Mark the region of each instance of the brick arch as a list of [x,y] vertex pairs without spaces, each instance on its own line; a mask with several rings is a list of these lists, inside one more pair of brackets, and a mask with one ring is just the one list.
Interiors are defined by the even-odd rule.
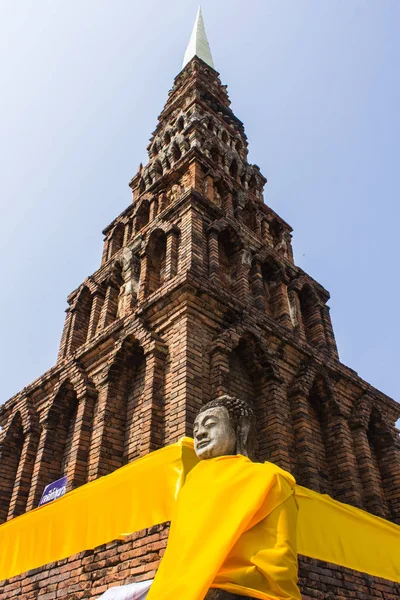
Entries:
[[[234,211],[233,194],[232,185],[230,184],[224,179],[220,177],[216,177],[214,181],[214,199],[218,205],[222,207],[230,216],[233,216]],[[229,226],[225,219],[220,220],[215,222],[216,226],[213,230],[217,231],[218,224],[225,222],[224,227]],[[235,227],[235,231],[239,234],[239,229]],[[234,226],[234,222],[231,221],[229,225]]]
[[334,494],[332,482],[337,483],[337,478],[335,474],[335,463],[339,439],[332,427],[335,419],[340,421],[343,415],[332,383],[326,370],[315,362],[311,361],[302,365],[298,374],[294,379],[289,389],[289,396],[291,407],[293,435],[292,457],[295,475],[300,484],[307,485],[323,493]]
[[134,215],[135,228],[135,232],[139,232],[142,229],[149,223],[150,213],[150,201],[146,198],[142,198],[138,205],[137,209]]
[[257,336],[250,332],[244,332],[232,347],[228,357],[229,375],[229,394],[240,397],[246,400],[253,406],[256,417],[257,455],[260,460],[265,460],[270,458],[269,448],[271,443],[270,418],[270,412],[269,408],[270,396],[269,383],[275,372],[263,345]]
[[[244,246],[243,241],[237,230],[229,223],[228,224],[224,218],[210,225],[209,232],[209,260],[211,269],[211,259],[218,263],[216,267],[220,283],[226,290],[235,291],[239,285],[238,276],[241,263],[240,257],[240,253]],[[211,240],[214,236],[216,249],[211,247]],[[212,257],[213,252],[218,256]]]
[[[40,427],[38,416],[30,396],[24,396],[19,399],[17,405],[9,418],[9,427],[13,424],[15,418],[19,414],[22,424],[22,434],[19,445],[12,447],[13,453],[12,455],[14,479],[12,482],[12,494],[8,502],[8,520],[25,512],[30,488],[38,444]],[[7,511],[7,503],[2,499],[0,502],[0,513]],[[3,454],[4,447],[8,445],[0,442],[0,462],[3,462],[4,452]],[[1,490],[7,480],[3,478],[0,482],[0,497],[2,494]],[[6,437],[8,428],[3,434]]]
[[68,475],[68,461],[71,450],[78,409],[79,400],[74,386],[70,379],[65,379],[58,387],[49,406],[44,424],[46,433],[42,459],[41,480],[43,488],[49,483],[62,477]]
[[400,514],[398,496],[400,489],[399,479],[400,475],[400,444],[394,426],[388,425],[388,420],[370,394],[365,392],[354,404],[350,420],[354,447],[358,465],[360,478],[363,490],[364,505],[367,510],[384,518],[393,518],[399,521]]
[[108,369],[107,376],[107,392],[106,409],[107,417],[103,434],[101,453],[107,463],[106,470],[109,472],[131,461],[139,456],[140,450],[140,440],[142,432],[142,407],[146,368],[146,358],[143,346],[135,336],[130,335],[119,343]]
[[166,263],[167,237],[163,228],[154,229],[149,236],[145,251],[147,261],[146,266],[145,294],[150,294],[157,290],[165,283],[166,277]]
[[272,451],[279,433],[272,422],[272,416],[274,411],[271,407],[274,401],[275,387],[281,385],[282,381],[277,364],[262,338],[252,329],[241,326],[236,326],[219,335],[210,349],[211,359],[212,387],[213,397],[225,393],[242,398],[251,404],[255,410],[257,421],[257,455],[260,460],[271,458]]
[[151,168],[154,179],[156,179],[162,176],[164,171],[161,160],[157,157],[152,163]]
[[296,295],[296,302],[298,310],[299,321],[298,325],[300,334],[302,338],[312,345],[323,349],[327,349],[327,340],[322,315],[322,309],[323,303],[313,284],[305,278],[300,278],[291,283],[290,288]]
[[7,518],[13,493],[15,481],[17,474],[24,445],[25,437],[21,412],[18,410],[10,417],[7,429],[2,434],[2,438],[0,446],[0,462],[2,469],[2,473],[0,483],[0,523],[5,522]]
[[253,258],[249,273],[249,287],[256,306],[270,316],[283,324],[288,325],[290,319],[289,315],[290,311],[286,283],[286,274],[280,262],[274,257],[268,253],[259,253]]
[[123,267],[123,258],[122,256],[115,260],[111,267],[107,278],[102,282],[102,286],[105,292],[104,302],[102,308],[102,312],[100,319],[101,327],[105,328],[116,320],[119,315],[118,309],[119,305],[119,297],[123,281],[122,273]]
[[125,227],[123,223],[119,222],[114,227],[112,231],[109,236],[108,250],[108,254],[107,258],[109,259],[113,256],[122,248],[124,240],[124,233]]
[[184,153],[184,152],[181,147],[181,146],[176,139],[174,139],[170,147],[169,152],[169,156],[173,163],[175,163],[179,161],[182,157]]
[[206,154],[210,153],[210,152],[213,147],[217,147],[218,151],[221,156],[225,151],[219,139],[212,135],[211,135],[207,137],[202,145],[203,150]]
[[307,396],[308,404],[308,414],[310,421],[312,431],[314,451],[315,452],[318,471],[319,485],[319,491],[332,495],[331,478],[331,470],[332,462],[335,458],[329,443],[328,429],[330,421],[329,416],[330,412],[329,405],[332,398],[332,391],[327,379],[323,374],[317,372]]
[[[100,285],[91,275],[84,280],[83,285],[87,287],[89,291],[92,295],[96,293],[99,289]],[[119,259],[114,259],[117,260],[121,260]]]
[[69,355],[85,344],[87,339],[91,313],[92,307],[93,297],[88,285],[84,284],[80,289],[69,310],[70,314],[69,330],[67,335],[66,350],[66,354]]
[[28,505],[29,509],[36,506],[46,485],[64,476],[68,477],[67,490],[72,489],[86,483],[88,476],[88,463],[95,404],[97,393],[93,383],[81,372],[76,369],[72,376],[63,378],[57,385],[48,404],[46,411],[41,415],[41,423],[42,427]]
[[258,233],[257,214],[257,208],[254,202],[250,198],[246,203],[244,207],[241,212],[241,220],[244,224],[247,227],[253,232]]
[[182,156],[190,149],[190,144],[188,139],[187,136],[181,133],[176,133],[173,139],[173,143],[175,143],[179,148],[181,152]]
[[399,520],[400,516],[399,503],[400,479],[400,441],[394,427],[389,426],[387,420],[376,405],[372,407],[367,432],[367,436],[371,451],[373,466],[377,471],[379,476],[377,485],[381,484],[380,495],[383,500],[382,507],[384,514],[387,518]]

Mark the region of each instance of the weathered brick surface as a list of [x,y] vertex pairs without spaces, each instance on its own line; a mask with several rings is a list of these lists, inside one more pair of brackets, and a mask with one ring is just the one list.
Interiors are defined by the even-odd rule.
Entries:
[[[299,483],[400,523],[400,461],[398,433],[394,424],[400,414],[399,405],[358,377],[354,371],[339,362],[328,306],[329,292],[294,264],[289,226],[264,203],[262,191],[266,181],[256,165],[247,163],[247,142],[242,123],[230,112],[228,94],[214,71],[195,57],[177,77],[149,146],[149,161],[130,182],[134,202],[106,228],[101,266],[70,295],[57,364],[0,409],[0,523],[37,506],[45,484],[67,474],[69,490],[105,474],[190,432],[197,408],[219,393],[231,393],[252,402],[257,415],[258,459],[271,460],[294,473]],[[145,531],[0,583],[0,598],[94,598],[110,585],[153,577],[168,534],[165,525]],[[399,586],[334,566],[301,558],[301,587],[305,598],[399,598]]]

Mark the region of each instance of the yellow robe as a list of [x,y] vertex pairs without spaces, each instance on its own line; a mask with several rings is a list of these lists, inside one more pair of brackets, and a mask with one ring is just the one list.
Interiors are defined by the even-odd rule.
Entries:
[[166,551],[148,596],[148,600],[202,600],[210,587],[218,587],[234,593],[266,600],[300,600],[301,596],[297,586],[297,559],[296,540],[297,506],[294,496],[295,480],[291,475],[271,463],[253,463],[242,455],[221,457],[202,461],[191,470],[177,500],[176,510],[173,517]]

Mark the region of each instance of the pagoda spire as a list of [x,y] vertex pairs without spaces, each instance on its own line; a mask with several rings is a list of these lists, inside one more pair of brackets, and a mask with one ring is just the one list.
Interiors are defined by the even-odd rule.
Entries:
[[201,7],[199,7],[189,43],[185,53],[182,68],[183,69],[186,65],[194,56],[198,57],[211,67],[214,68],[214,65],[209,44],[207,39],[201,9]]

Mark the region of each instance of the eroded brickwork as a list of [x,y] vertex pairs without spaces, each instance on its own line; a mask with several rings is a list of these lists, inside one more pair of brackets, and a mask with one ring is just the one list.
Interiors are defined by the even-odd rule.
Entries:
[[[294,264],[291,242],[291,228],[263,202],[265,180],[258,167],[247,162],[247,141],[242,123],[232,113],[227,93],[216,72],[196,57],[177,76],[148,147],[149,160],[130,181],[134,202],[106,228],[101,266],[70,295],[57,364],[0,408],[0,523],[36,507],[46,484],[67,474],[69,491],[190,433],[194,415],[199,406],[222,392],[238,395],[252,403],[257,415],[258,459],[273,461],[294,473],[299,483],[400,524],[400,443],[395,424],[400,415],[399,405],[358,377],[356,373],[339,361],[328,306],[329,292]],[[167,529],[162,525],[34,571],[0,584],[0,597],[93,599],[110,585],[153,577],[166,542]],[[301,581],[304,598],[399,598],[399,586],[336,567],[301,559]]]

